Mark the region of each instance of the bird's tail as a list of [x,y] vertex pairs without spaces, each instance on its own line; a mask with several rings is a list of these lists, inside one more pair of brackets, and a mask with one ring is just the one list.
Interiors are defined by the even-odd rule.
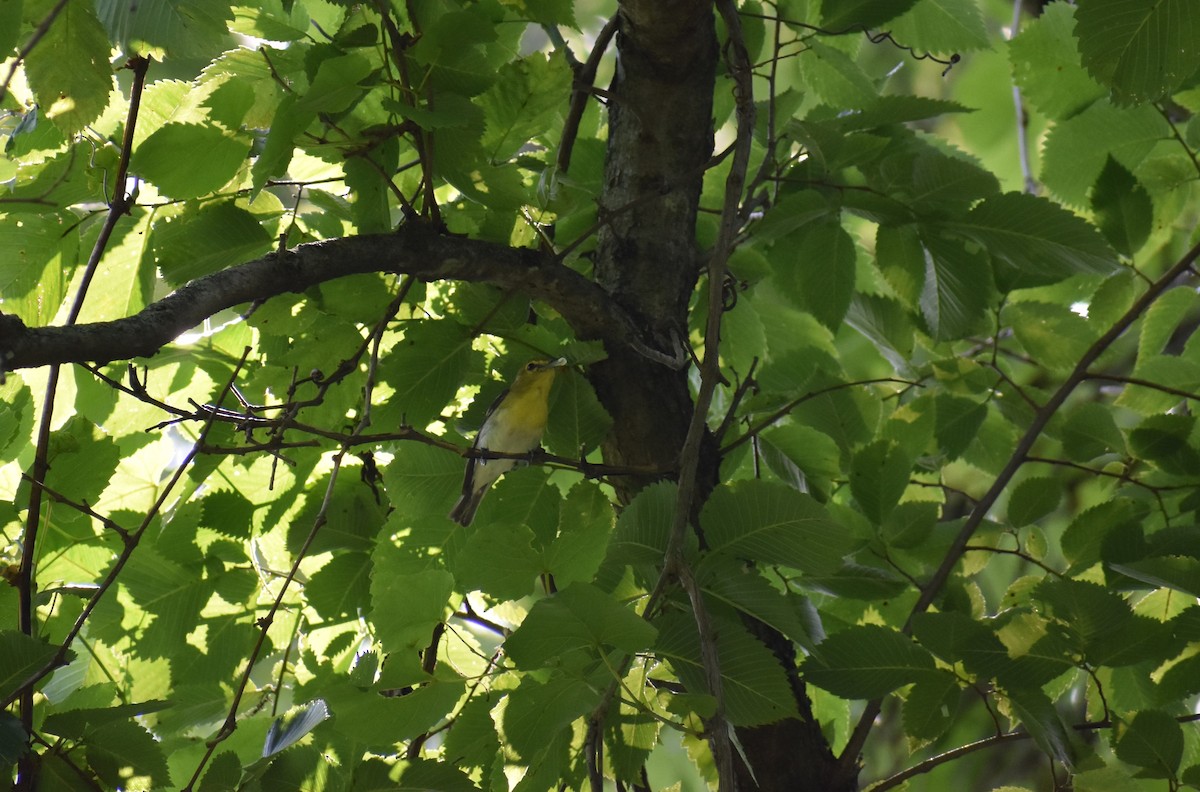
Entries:
[[476,511],[481,500],[482,491],[479,493],[464,493],[456,503],[448,515],[450,519],[463,526],[468,526],[473,521]]

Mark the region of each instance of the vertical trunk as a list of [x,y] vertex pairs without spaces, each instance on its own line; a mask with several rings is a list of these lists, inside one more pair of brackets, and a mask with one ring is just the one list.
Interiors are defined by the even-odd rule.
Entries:
[[[655,347],[665,350],[680,348],[687,338],[687,307],[699,270],[694,230],[703,173],[713,147],[711,106],[717,54],[712,7],[708,0],[641,0],[623,3],[617,40],[618,62],[609,104],[609,138],[601,214],[607,221],[600,232],[595,261],[596,279],[636,318]],[[686,435],[692,404],[685,371],[675,371],[630,349],[609,349],[609,359],[593,367],[592,378],[599,397],[616,421],[604,450],[608,463],[657,468],[672,468]],[[647,480],[620,481],[622,499],[630,498]]]
[[[712,0],[623,0],[617,37],[618,63],[609,101],[609,138],[601,212],[604,219],[595,259],[595,279],[637,320],[655,347],[667,351],[687,342],[687,308],[702,265],[695,241],[695,222],[703,175],[713,147],[712,101],[718,52]],[[606,463],[659,468],[673,468],[686,435],[693,404],[685,371],[675,371],[629,348],[609,348],[609,357],[588,372],[598,395],[615,422],[604,448]],[[789,675],[802,718],[739,731],[737,735],[754,775],[738,760],[738,788],[746,792],[757,789],[796,792],[840,792],[855,785],[836,786],[833,780],[836,762],[810,710],[802,681],[796,673],[795,650],[789,639],[757,621],[746,625],[774,652]],[[701,460],[699,491],[703,498],[716,480],[718,459],[711,444]],[[626,501],[654,477],[617,481],[618,495]]]

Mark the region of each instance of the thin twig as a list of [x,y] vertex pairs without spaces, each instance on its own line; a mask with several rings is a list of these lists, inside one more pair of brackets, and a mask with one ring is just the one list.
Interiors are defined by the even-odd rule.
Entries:
[[564,123],[561,141],[556,161],[559,173],[565,175],[569,168],[574,144],[578,134],[578,129],[590,95],[601,58],[616,31],[619,24],[619,14],[614,14],[600,31],[586,61],[575,73],[570,105]]
[[[18,591],[18,628],[26,635],[33,635],[35,615],[34,594],[35,561],[38,548],[38,534],[41,522],[42,486],[49,471],[49,449],[54,406],[61,366],[53,365],[48,373],[33,462],[29,475],[31,482],[19,569],[16,584]],[[118,169],[117,193],[112,202],[82,275],[65,323],[67,327],[76,324],[93,277],[120,218],[128,212],[134,200],[132,195],[126,193],[124,180],[132,150],[133,134],[137,119],[149,61],[143,57],[129,60],[128,66],[134,73],[130,104],[126,117],[125,136]],[[21,722],[26,734],[32,734],[34,705],[32,683],[21,685],[19,708]],[[19,761],[16,789],[30,790],[35,772],[32,752],[26,752]],[[43,23],[46,29],[66,2],[60,2]],[[40,38],[46,30],[39,29],[34,38]]]
[[[298,574],[300,565],[320,530],[326,523],[343,460],[352,447],[349,443],[344,443],[332,459],[328,483],[322,502],[311,527],[279,589],[268,613],[258,620],[259,636],[246,661],[245,669],[235,689],[230,707],[224,723],[218,731],[206,744],[206,749],[183,792],[191,792],[216,748],[233,734],[237,727],[238,708],[248,686],[253,670],[266,642],[269,629],[282,605],[287,590]],[[370,410],[380,347],[380,341],[388,321],[384,319],[376,323],[368,339],[371,350],[364,387],[362,414],[351,436],[357,436],[370,425]],[[398,304],[394,301],[388,308],[389,312]]]
[[[1189,270],[1200,256],[1200,244],[1197,244],[1149,287],[1146,291],[1112,326],[1085,351],[1070,374],[1036,414],[1005,465],[983,497],[976,503],[937,569],[923,588],[902,631],[910,633],[913,617],[924,612],[932,605],[961,558],[971,538],[1007,486],[1027,459],[1028,454],[1046,426],[1076,388],[1089,377],[1088,369],[1146,310],[1180,276]],[[839,760],[843,778],[851,778],[856,772],[858,758],[882,706],[882,699],[876,699],[868,702],[855,727]]]
[[708,259],[709,305],[704,337],[704,358],[700,365],[700,382],[687,435],[680,454],[680,471],[672,524],[663,572],[656,590],[660,592],[666,579],[675,578],[688,595],[699,635],[702,661],[709,694],[715,698],[714,712],[706,722],[721,790],[736,789],[730,726],[725,716],[725,702],[716,639],[701,591],[683,555],[684,539],[694,511],[698,490],[701,447],[708,432],[707,413],[717,386],[722,379],[719,366],[720,327],[723,314],[721,288],[739,228],[738,215],[746,183],[755,117],[750,67],[737,10],[732,0],[718,0],[717,7],[727,26],[730,69],[733,76],[736,105],[737,135],[732,163],[726,181],[722,216],[716,243]]
[[[1033,173],[1030,159],[1027,135],[1029,122],[1028,115],[1025,110],[1021,91],[1014,78],[1012,85],[1012,92],[1015,114],[1019,164],[1024,181],[1024,192],[1031,194],[1036,194],[1038,190],[1038,185]],[[1023,0],[1014,0],[1010,38],[1016,36],[1019,30],[1022,10]]]
[[0,83],[0,102],[6,98],[8,89],[19,66],[48,31],[55,20],[67,4],[68,0],[59,0],[34,31],[30,38],[17,54],[16,58],[12,62],[3,83]]
[[754,437],[780,420],[798,406],[811,399],[842,389],[864,385],[887,383],[894,383],[907,385],[911,387],[922,387],[921,382],[889,377],[885,377],[842,383],[809,392],[789,402],[755,425],[737,438],[720,449],[723,456]]
[[[203,427],[192,448],[178,466],[158,497],[137,528],[125,536],[125,546],[103,580],[88,601],[54,654],[40,669],[30,674],[6,699],[0,701],[0,709],[6,707],[23,691],[27,690],[63,663],[72,643],[103,596],[111,587],[133,553],[145,532],[159,513],[173,490],[194,459],[200,454],[199,450],[215,422],[210,421]],[[234,379],[241,370],[250,351],[248,346],[217,399],[222,400],[228,395]]]

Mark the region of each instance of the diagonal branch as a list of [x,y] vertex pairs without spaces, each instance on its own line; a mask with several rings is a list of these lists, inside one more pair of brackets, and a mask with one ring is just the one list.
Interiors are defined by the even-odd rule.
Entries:
[[[912,617],[926,611],[935,601],[964,553],[972,537],[1014,476],[1029,458],[1029,453],[1049,422],[1078,386],[1090,377],[1089,368],[1180,276],[1189,271],[1200,256],[1200,244],[1196,244],[1152,284],[1112,326],[1086,350],[1064,382],[1060,385],[1038,411],[990,488],[977,502],[935,572],[924,586],[904,628],[905,633],[911,632]],[[848,776],[856,771],[858,758],[882,706],[882,699],[876,699],[868,702],[840,758],[843,775]]]
[[487,283],[544,301],[562,315],[578,336],[631,346],[653,360],[669,360],[670,351],[660,351],[644,341],[631,320],[602,289],[583,276],[534,251],[437,233],[426,224],[409,223],[393,234],[356,236],[317,242],[267,254],[261,258],[197,279],[129,318],[67,327],[27,328],[17,317],[0,314],[0,353],[5,371],[72,362],[103,362],[149,356],[221,310],[291,292],[299,292],[321,283],[354,274],[377,272],[406,273],[426,281],[449,279]]

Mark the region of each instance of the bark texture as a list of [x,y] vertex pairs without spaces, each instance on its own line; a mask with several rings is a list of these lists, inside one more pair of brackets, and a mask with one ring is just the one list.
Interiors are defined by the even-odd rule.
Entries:
[[[695,224],[703,174],[713,150],[712,104],[718,54],[712,0],[626,0],[621,6],[617,37],[618,63],[609,101],[609,137],[601,211],[607,222],[601,231],[595,261],[596,282],[639,326],[639,334],[661,350],[687,341],[687,307],[703,264],[695,240]],[[660,467],[673,466],[685,439],[693,404],[685,372],[656,363],[624,344],[607,343],[609,358],[591,368],[590,375],[598,396],[614,418],[614,429],[603,450],[609,464]],[[736,731],[747,761],[734,758],[739,791],[848,792],[856,787],[856,779],[837,779],[838,763],[812,714],[791,641],[766,625],[752,621],[746,625],[773,652],[786,672],[802,718]],[[710,438],[698,472],[700,502],[716,482],[719,460]],[[618,481],[619,494],[628,501],[647,481]]]
[[[718,51],[710,0],[631,0],[621,5],[617,37],[618,65],[610,90],[608,150],[600,212],[606,223],[600,232],[595,261],[595,280],[636,322],[657,349],[682,348],[687,339],[687,306],[700,269],[694,231],[703,174],[713,146],[712,97]],[[591,369],[591,378],[598,395],[614,419],[615,428],[603,451],[612,464],[672,468],[686,435],[692,404],[685,372],[662,365],[626,346],[609,344],[609,358]],[[626,499],[647,482],[623,481],[621,496]]]

